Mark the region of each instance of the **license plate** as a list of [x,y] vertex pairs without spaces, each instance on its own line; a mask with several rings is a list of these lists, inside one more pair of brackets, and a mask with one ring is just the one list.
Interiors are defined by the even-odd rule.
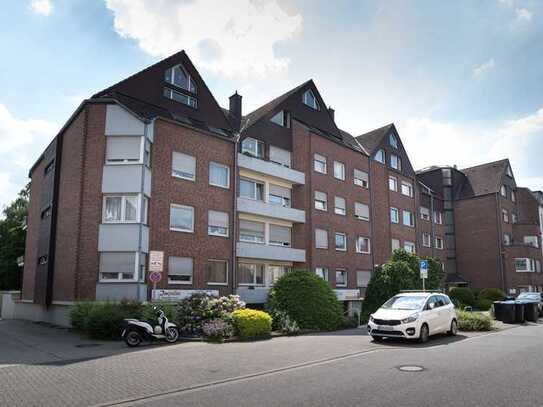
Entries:
[[378,330],[388,331],[392,331],[394,329],[390,326],[378,326]]

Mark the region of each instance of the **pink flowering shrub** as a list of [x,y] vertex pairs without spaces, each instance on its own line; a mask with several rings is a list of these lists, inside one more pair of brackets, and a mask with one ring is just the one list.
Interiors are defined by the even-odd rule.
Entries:
[[222,342],[226,338],[233,336],[234,331],[232,324],[228,322],[221,319],[213,319],[215,320],[208,321],[202,324],[202,332],[208,339],[213,341]]

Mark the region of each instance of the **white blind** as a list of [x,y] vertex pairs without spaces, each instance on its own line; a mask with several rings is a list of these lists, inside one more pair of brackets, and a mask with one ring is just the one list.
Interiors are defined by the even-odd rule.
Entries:
[[210,226],[215,226],[219,227],[228,228],[229,220],[228,213],[224,212],[214,211],[210,210],[208,213],[208,222]]
[[355,202],[355,216],[356,216],[363,219],[369,219],[369,206],[361,203]]
[[176,175],[180,175],[185,177],[194,178],[195,172],[196,161],[194,157],[181,153],[173,152],[172,157],[172,171],[176,173]]
[[240,230],[247,231],[255,232],[264,233],[265,225],[264,223],[248,221],[244,220],[240,220]]
[[315,199],[318,200],[325,201],[327,200],[327,196],[326,193],[318,191],[315,191]]
[[270,225],[270,241],[291,243],[291,229],[288,227],[281,226],[275,225]]
[[290,199],[291,197],[291,191],[290,189],[275,185],[271,184],[270,183],[269,189],[269,193],[272,195],[280,196],[281,197]]
[[289,151],[270,145],[269,153],[270,155],[270,161],[272,161],[278,163],[287,167],[290,167],[291,163],[291,154]]
[[328,246],[328,234],[326,230],[318,229],[315,230],[315,235],[316,247],[325,248],[329,247]]
[[367,184],[368,180],[368,175],[366,172],[356,169],[354,169],[354,178],[357,179],[365,181]]
[[100,256],[100,272],[105,273],[114,273],[133,274],[135,271],[135,253],[111,253],[103,252]]
[[110,161],[123,161],[125,160],[136,161],[140,159],[142,137],[107,136],[106,159]]
[[367,287],[369,282],[371,278],[371,272],[369,271],[357,271],[357,287]]
[[168,267],[168,275],[187,275],[192,276],[193,270],[193,259],[189,257],[176,257],[170,256],[168,260],[169,260]]
[[336,208],[345,209],[345,199],[340,197],[335,196],[335,206]]

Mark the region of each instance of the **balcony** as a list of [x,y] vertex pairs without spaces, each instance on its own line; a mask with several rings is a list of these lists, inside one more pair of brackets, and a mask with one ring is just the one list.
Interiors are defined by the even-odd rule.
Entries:
[[106,165],[103,167],[102,188],[102,193],[138,193],[143,191],[149,197],[151,193],[151,173],[149,169],[141,164],[130,164],[128,165]]
[[267,161],[252,157],[244,154],[238,153],[238,166],[242,168],[266,175],[271,176],[285,180],[294,184],[305,184],[305,173]]
[[297,223],[305,223],[305,211],[301,210],[268,203],[261,201],[243,198],[237,198],[237,210],[241,212],[279,219]]
[[[149,227],[138,223],[126,224],[100,224],[99,228],[98,251],[103,252],[129,252],[142,250],[144,252],[148,253],[149,231]],[[140,227],[141,229],[141,245],[140,242]]]
[[280,261],[299,262],[306,262],[306,251],[302,249],[297,249],[289,247],[269,245],[241,242],[237,242],[237,257],[240,257],[252,259],[260,259]]

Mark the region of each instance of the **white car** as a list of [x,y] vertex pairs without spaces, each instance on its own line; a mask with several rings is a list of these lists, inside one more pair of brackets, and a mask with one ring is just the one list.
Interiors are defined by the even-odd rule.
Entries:
[[423,343],[428,341],[430,335],[441,333],[447,333],[455,336],[457,332],[457,318],[453,304],[448,296],[437,292],[403,292],[390,299],[371,315],[368,324],[368,332],[376,342],[386,337],[398,337],[410,339],[417,339]]

